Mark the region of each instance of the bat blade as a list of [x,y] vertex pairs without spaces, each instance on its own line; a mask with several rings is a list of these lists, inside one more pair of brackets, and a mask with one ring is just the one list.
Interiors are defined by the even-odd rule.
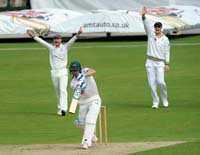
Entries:
[[70,107],[69,112],[72,114],[74,114],[76,110],[77,105],[79,101],[81,94],[81,89],[79,85],[78,84],[78,88],[77,86],[74,92],[74,93]]
[[74,114],[76,111],[77,106],[78,102],[78,100],[73,98],[70,106],[69,113]]

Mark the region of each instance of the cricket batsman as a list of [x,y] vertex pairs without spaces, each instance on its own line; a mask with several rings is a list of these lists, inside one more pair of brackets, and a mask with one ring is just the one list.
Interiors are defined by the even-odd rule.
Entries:
[[68,51],[72,44],[75,42],[82,32],[82,28],[81,26],[77,34],[73,37],[66,43],[62,44],[62,37],[59,35],[55,35],[53,39],[53,44],[54,45],[50,44],[41,38],[37,36],[36,35],[32,30],[27,30],[27,34],[35,40],[44,46],[49,50],[49,55],[51,70],[51,77],[56,94],[57,100],[57,107],[58,109],[57,114],[61,116],[65,116],[66,112],[68,108],[68,102],[67,104],[68,96],[67,92],[68,76],[68,72],[66,68],[68,59]]
[[73,75],[70,85],[73,90],[76,90],[78,86],[79,87],[81,88],[81,93],[79,101],[79,109],[78,120],[75,120],[74,123],[77,126],[83,131],[83,136],[81,144],[81,149],[86,150],[91,146],[94,141],[94,143],[98,140],[97,138],[94,134],[97,120],[101,105],[101,99],[99,95],[96,83],[93,76],[96,72],[94,69],[88,68],[81,68],[81,64],[77,61],[73,61],[70,65],[70,73]]
[[157,94],[157,85],[159,85],[161,93],[162,103],[163,101],[163,105],[166,109],[168,107],[167,90],[166,84],[164,78],[165,70],[167,73],[170,69],[169,62],[170,64],[170,47],[168,38],[163,34],[162,29],[162,24],[161,22],[157,22],[152,25],[151,24],[148,20],[145,14],[147,14],[147,10],[145,6],[142,11],[142,18],[144,26],[148,39],[147,54],[146,67],[148,79],[149,84],[151,92],[151,95],[153,99],[153,103],[152,108],[156,110],[159,106],[159,98]]

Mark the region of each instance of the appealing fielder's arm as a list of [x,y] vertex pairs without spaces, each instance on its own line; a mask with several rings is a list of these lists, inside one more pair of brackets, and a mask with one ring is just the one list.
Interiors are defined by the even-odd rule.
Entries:
[[82,27],[80,27],[80,28],[76,35],[69,40],[66,44],[66,48],[69,49],[73,43],[77,40],[82,32],[83,32]]
[[147,35],[147,36],[151,36],[150,35],[152,32],[152,28],[150,27],[152,27],[150,23],[147,21],[146,17],[147,11],[146,7],[143,7],[142,14],[142,19],[145,31]]
[[49,49],[53,48],[52,47],[52,45],[42,39],[37,36],[36,37],[36,33],[35,35],[32,30],[27,30],[27,34],[35,40],[40,43],[44,46],[48,48]]
[[35,36],[33,39],[37,41],[37,42],[42,44],[44,46],[49,49],[53,48],[53,46],[39,37]]

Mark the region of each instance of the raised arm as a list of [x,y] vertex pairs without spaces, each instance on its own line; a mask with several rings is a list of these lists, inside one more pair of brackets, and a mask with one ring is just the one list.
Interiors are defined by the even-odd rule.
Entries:
[[52,48],[52,45],[42,39],[36,35],[33,31],[34,30],[27,30],[27,34],[32,38],[43,45],[44,46],[49,49]]
[[151,33],[152,30],[151,25],[150,24],[147,20],[145,15],[148,13],[147,8],[145,7],[143,7],[141,15],[142,15],[142,19],[144,26],[145,31],[148,37],[152,32]]
[[83,31],[82,25],[76,35],[77,37],[78,39],[80,35]]
[[74,37],[73,37],[66,43],[67,45],[67,49],[69,49],[73,43],[77,40],[82,32],[83,32],[82,27],[82,25],[79,30]]

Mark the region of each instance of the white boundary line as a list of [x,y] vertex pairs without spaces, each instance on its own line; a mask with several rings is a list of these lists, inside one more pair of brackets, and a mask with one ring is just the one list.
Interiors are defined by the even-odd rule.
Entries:
[[[131,48],[138,47],[145,47],[148,45],[146,44],[143,44],[139,45],[110,45],[94,46],[88,46],[72,47],[73,48],[79,48],[77,49],[82,48],[84,49],[89,48],[128,48],[133,47]],[[24,50],[22,51],[29,50],[42,50],[47,48],[0,48],[0,51],[9,51]],[[200,43],[174,43],[176,44],[171,44],[171,46],[199,46],[200,44]]]

